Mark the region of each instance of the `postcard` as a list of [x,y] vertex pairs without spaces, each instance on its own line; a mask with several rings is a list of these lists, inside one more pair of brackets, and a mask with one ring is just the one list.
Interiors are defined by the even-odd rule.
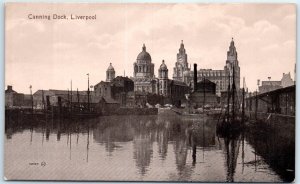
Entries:
[[296,4],[248,4],[136,3],[5,3],[5,113],[4,160],[4,176],[6,180],[97,181],[222,182],[292,182],[295,177],[295,152],[296,44]]

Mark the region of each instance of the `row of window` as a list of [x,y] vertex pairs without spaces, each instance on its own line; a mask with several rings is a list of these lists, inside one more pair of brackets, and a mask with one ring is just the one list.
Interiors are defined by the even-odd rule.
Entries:
[[167,81],[160,81],[160,87],[159,85],[160,89],[168,87],[167,86]]
[[205,73],[207,72],[204,73],[200,71],[199,73],[198,71],[198,76],[202,76],[215,77],[225,77],[226,76],[224,72],[211,72]]
[[138,72],[151,72],[150,66],[138,66]]

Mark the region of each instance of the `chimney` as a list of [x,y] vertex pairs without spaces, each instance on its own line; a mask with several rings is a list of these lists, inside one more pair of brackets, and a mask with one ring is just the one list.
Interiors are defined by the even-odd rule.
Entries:
[[194,64],[194,91],[198,90],[197,89],[197,64]]
[[8,85],[7,88],[8,91],[13,91],[12,86],[10,85]]

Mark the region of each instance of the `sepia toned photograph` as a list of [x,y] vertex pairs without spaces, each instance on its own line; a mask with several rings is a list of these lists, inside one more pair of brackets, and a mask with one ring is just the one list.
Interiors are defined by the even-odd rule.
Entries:
[[152,3],[5,3],[5,119],[4,150],[4,180],[92,181],[225,182],[293,182],[295,178],[296,64],[296,4],[256,4]]

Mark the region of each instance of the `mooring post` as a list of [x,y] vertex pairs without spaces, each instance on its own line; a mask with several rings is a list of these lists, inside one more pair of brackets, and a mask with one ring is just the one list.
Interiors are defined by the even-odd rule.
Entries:
[[33,115],[33,108],[34,110],[33,105],[33,100],[32,89],[32,85],[30,85],[30,87],[28,88],[30,88],[31,102],[31,112]]
[[58,103],[59,111],[58,109],[59,113],[59,117],[61,117],[62,111],[62,103],[60,95],[58,98]]
[[255,105],[255,119],[257,120],[258,104],[258,93],[256,90],[256,94]]
[[286,107],[286,116],[288,113],[288,94],[287,91],[285,96],[286,96],[285,102],[286,100],[286,105],[285,103]]

